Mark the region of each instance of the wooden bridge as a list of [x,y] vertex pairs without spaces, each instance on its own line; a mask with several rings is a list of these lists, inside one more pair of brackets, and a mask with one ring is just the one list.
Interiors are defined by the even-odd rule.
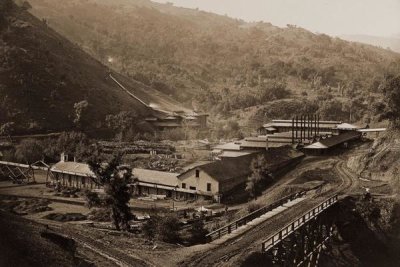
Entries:
[[50,170],[50,166],[41,161],[36,162],[32,164],[23,164],[12,162],[0,161],[0,177],[5,178],[11,179],[15,183],[19,184],[26,183],[36,182],[35,175],[35,170],[46,170],[49,175]]
[[270,262],[269,263],[274,266],[318,266],[318,262],[321,250],[327,241],[332,237],[334,230],[334,223],[332,219],[323,216],[324,211],[334,205],[338,200],[338,195],[334,195],[323,202],[316,207],[303,214],[295,220],[289,223],[262,242],[261,246],[261,250],[266,256]]

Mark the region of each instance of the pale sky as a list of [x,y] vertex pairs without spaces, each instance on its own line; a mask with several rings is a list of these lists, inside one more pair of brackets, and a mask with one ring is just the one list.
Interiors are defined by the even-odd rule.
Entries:
[[246,21],[261,21],[270,22],[275,25],[283,27],[287,24],[294,24],[312,31],[331,35],[354,34],[359,34],[381,36],[385,36],[400,35],[400,0],[167,0],[152,0],[156,2],[172,2],[176,6],[180,6],[194,8],[219,14],[242,19]]

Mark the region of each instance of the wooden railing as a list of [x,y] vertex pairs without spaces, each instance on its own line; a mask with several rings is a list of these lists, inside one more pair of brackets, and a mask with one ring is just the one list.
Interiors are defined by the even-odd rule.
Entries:
[[210,242],[223,236],[230,233],[240,227],[247,224],[251,221],[278,207],[288,202],[305,195],[306,191],[295,193],[288,196],[284,197],[277,201],[269,205],[267,205],[241,218],[206,235],[208,242]]
[[310,210],[304,214],[300,217],[283,227],[282,229],[275,233],[267,239],[262,242],[262,252],[265,252],[281,242],[285,238],[312,219],[316,217],[325,210],[336,203],[338,200],[338,195],[334,195],[323,202],[316,207]]

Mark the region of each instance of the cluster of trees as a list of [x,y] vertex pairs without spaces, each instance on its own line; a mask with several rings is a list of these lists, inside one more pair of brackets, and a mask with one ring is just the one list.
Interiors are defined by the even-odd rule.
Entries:
[[5,160],[20,162],[26,164],[31,164],[42,159],[48,162],[57,162],[61,153],[64,152],[75,157],[79,161],[84,161],[90,157],[99,154],[99,150],[96,144],[91,141],[84,133],[78,132],[63,132],[58,138],[57,140],[51,139],[33,139],[31,138],[25,139],[15,146],[15,149],[5,153]]
[[377,114],[379,114],[381,120],[384,119],[388,119],[391,124],[390,126],[395,129],[400,129],[400,74],[395,75],[388,75],[385,80],[385,82],[382,86],[381,89],[385,97],[386,102],[379,103],[375,106]]
[[245,88],[247,87],[239,88],[235,87],[231,89],[225,87],[221,90],[215,89],[205,89],[199,90],[194,98],[197,102],[201,103],[202,107],[206,110],[210,110],[220,114],[229,115],[229,112],[235,110],[268,103],[268,102],[280,99],[289,98],[291,97],[291,91],[289,90],[284,82],[269,81],[253,88]]
[[[42,0],[33,0],[33,4],[37,3],[48,8],[57,15],[52,18],[57,29],[75,42],[87,46],[96,57],[106,63],[111,55],[113,67],[130,76],[190,104],[194,95],[198,106],[205,110],[219,113],[267,103],[273,100],[292,97],[284,81],[289,80],[307,85],[310,90],[319,90],[326,87],[338,88],[346,99],[345,91],[358,94],[352,84],[358,84],[359,90],[364,93],[372,87],[376,80],[381,78],[388,64],[400,59],[394,53],[369,46],[348,42],[321,34],[314,34],[298,27],[278,28],[266,23],[259,23],[243,28],[244,22],[221,16],[216,16],[201,12],[201,20],[189,13],[183,11],[171,12],[172,7],[140,1],[132,1],[128,4],[130,8],[124,8],[125,1],[115,1],[111,3],[88,1],[73,4],[67,3],[57,4]],[[51,15],[43,9],[41,15]],[[76,36],[75,32],[82,33]]]

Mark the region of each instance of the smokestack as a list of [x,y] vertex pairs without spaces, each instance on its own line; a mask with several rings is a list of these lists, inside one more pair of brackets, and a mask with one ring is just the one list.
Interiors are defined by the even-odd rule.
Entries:
[[298,140],[298,117],[296,114],[296,143]]
[[295,131],[294,126],[294,116],[292,119],[292,144],[294,144],[294,129]]
[[304,115],[302,115],[301,118],[300,124],[301,124],[300,131],[301,139],[300,137],[301,143],[303,143],[304,135]]

